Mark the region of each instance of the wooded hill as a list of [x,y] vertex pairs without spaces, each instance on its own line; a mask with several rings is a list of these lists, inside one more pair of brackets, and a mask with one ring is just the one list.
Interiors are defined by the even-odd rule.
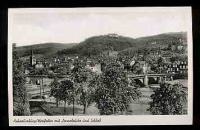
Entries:
[[[101,53],[102,51],[109,50],[121,51],[136,50],[146,48],[153,48],[162,47],[160,48],[166,47],[170,44],[186,44],[187,42],[187,33],[185,32],[174,32],[172,33],[167,33],[156,35],[138,38],[135,39],[130,37],[127,37],[115,34],[109,34],[105,35],[95,36],[88,38],[82,42],[78,43],[70,43],[66,44],[62,43],[46,43],[33,45],[29,46],[25,46],[17,47],[17,51],[19,52],[20,56],[25,56],[30,55],[31,51],[31,49],[33,50],[34,54],[41,54],[45,56],[60,55],[68,55],[72,54],[85,55],[97,55]],[[182,42],[179,42],[181,38]]]
[[[135,39],[128,37],[121,36],[116,34],[112,34],[97,36],[91,37],[71,48],[62,50],[57,53],[60,54],[71,54],[90,55],[95,55],[99,54],[103,51],[108,50],[122,51],[126,51],[128,49],[136,50],[146,48],[158,48],[158,47],[162,48],[166,47],[170,44],[185,44],[187,43],[186,39],[186,32],[179,32],[175,33],[168,33],[157,35],[145,37],[137,38]],[[181,38],[182,42],[180,40]]]

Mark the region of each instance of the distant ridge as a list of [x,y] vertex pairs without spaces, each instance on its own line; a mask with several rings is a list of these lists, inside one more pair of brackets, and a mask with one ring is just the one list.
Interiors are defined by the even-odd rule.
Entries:
[[25,56],[30,55],[31,49],[33,50],[34,54],[41,54],[46,56],[55,54],[58,51],[64,49],[70,48],[76,45],[78,43],[65,43],[67,44],[63,43],[40,43],[42,44],[37,44],[24,46],[20,46],[16,48],[17,51],[20,56]]

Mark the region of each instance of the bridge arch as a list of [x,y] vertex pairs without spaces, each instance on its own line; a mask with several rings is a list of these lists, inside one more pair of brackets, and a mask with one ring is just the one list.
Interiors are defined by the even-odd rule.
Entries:
[[144,87],[145,86],[143,82],[143,79],[132,79],[135,83],[141,87]]
[[158,78],[156,77],[148,77],[149,81],[148,79],[148,84],[158,84]]
[[44,95],[40,96],[41,95],[34,95],[36,96],[32,96],[31,99],[45,99],[46,97]]

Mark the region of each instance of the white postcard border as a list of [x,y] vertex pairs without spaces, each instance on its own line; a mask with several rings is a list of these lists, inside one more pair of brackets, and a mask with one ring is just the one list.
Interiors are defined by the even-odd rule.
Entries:
[[[118,10],[119,12],[123,9],[127,11],[131,9],[141,11],[154,10],[160,10],[158,11],[167,10],[183,10],[183,13],[185,13],[187,18],[188,18],[188,29],[187,33],[188,47],[188,114],[186,115],[143,115],[111,116],[38,116],[13,116],[13,106],[12,73],[12,43],[10,43],[12,37],[10,37],[11,30],[10,25],[12,25],[12,15],[17,12],[20,13],[21,10],[32,11],[37,11],[39,12],[46,9],[29,9],[31,10],[23,9],[9,9],[8,12],[9,19],[8,20],[8,93],[9,107],[8,105],[9,111],[9,125],[12,126],[59,126],[68,125],[66,126],[75,125],[89,125],[87,126],[96,125],[178,125],[183,124],[188,125],[192,124],[193,106],[193,52],[192,29],[192,22],[191,7],[152,7],[132,8],[127,8],[85,8],[67,9],[65,10],[77,11],[77,12],[81,10],[86,11],[97,11],[97,12],[102,9],[105,10],[109,11]],[[91,119],[100,119],[100,122],[92,122],[91,123]],[[71,119],[77,120],[81,120],[81,122],[77,121],[77,122],[70,121]],[[90,122],[82,122],[82,121],[88,119],[90,120]],[[63,11],[65,9],[56,9],[59,11]],[[54,122],[59,120],[60,118],[60,122]],[[23,122],[15,122],[20,120]],[[61,122],[62,121],[66,120],[65,121],[67,122]],[[28,120],[24,122],[23,121],[23,120]],[[53,120],[53,123],[50,121]],[[67,120],[69,120],[69,121],[68,123]],[[52,9],[47,9],[50,10]],[[40,120],[41,122],[38,121]]]

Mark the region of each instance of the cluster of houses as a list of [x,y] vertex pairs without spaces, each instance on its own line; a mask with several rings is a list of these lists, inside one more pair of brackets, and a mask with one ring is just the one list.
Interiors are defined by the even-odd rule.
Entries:
[[[97,73],[101,73],[102,69],[103,66],[99,62],[88,58],[84,59],[79,58],[78,56],[62,57],[53,57],[49,59],[39,59],[34,56],[33,51],[31,51],[31,56],[30,54],[29,60],[28,67],[25,67],[25,74],[29,74],[30,72],[30,68],[35,69],[35,70],[40,69],[47,68],[48,71],[52,73],[57,73],[48,68],[50,68],[54,66],[56,66],[61,69],[67,64],[70,65],[70,69],[73,69],[73,64],[76,59],[81,59],[85,64],[85,68],[89,69],[93,72]],[[188,71],[188,65],[187,61],[176,61],[172,63],[170,61],[167,65],[159,66],[163,69],[167,71],[164,72],[168,73],[177,74],[186,74]],[[151,73],[151,66],[144,61],[145,60],[137,57],[143,57],[144,55],[140,54],[143,56],[138,55],[131,59],[130,63],[129,65],[133,68],[134,66],[134,70],[140,69],[140,73]],[[118,55],[118,51],[108,50],[103,52],[100,55],[100,57],[112,57],[116,58]],[[169,59],[170,57],[170,55],[163,56],[165,55],[159,50],[155,51],[151,51],[150,54],[156,58],[161,57]],[[132,70],[133,73],[139,73],[137,72],[136,72]],[[124,67],[126,66],[124,65],[123,65]]]
[[188,65],[187,61],[177,61],[168,65],[167,73],[175,73],[173,74],[179,73],[180,74],[184,74],[188,73]]
[[[25,71],[24,69],[25,73],[26,74],[30,74],[30,71],[31,69],[36,70],[47,68],[49,72],[53,73],[52,72],[52,70],[48,69],[54,66],[57,66],[58,69],[62,69],[62,67],[66,65],[66,64],[70,66],[70,69],[73,69],[74,66],[73,65],[74,61],[79,58],[78,56],[62,57],[53,57],[49,59],[36,58],[34,54],[33,55],[33,51],[31,51],[31,54],[29,58],[27,59],[26,60]],[[94,72],[100,73],[101,67],[100,63],[95,63],[91,61],[93,60],[86,59],[85,64],[86,62],[86,68],[92,70]],[[83,60],[80,61],[83,62]]]

